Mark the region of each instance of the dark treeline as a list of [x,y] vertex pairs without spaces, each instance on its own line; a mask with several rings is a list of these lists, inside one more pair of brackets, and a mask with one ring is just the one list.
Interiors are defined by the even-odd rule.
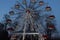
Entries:
[[8,36],[8,32],[7,31],[2,28],[4,28],[4,24],[0,23],[0,40],[9,40]]

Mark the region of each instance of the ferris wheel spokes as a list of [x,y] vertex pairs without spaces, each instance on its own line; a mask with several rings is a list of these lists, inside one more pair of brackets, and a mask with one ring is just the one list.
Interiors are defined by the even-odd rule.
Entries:
[[27,9],[27,0],[23,0],[22,2],[26,7]]
[[18,1],[17,0],[17,4],[18,4],[24,9],[26,8]]
[[[35,4],[38,2],[35,0],[30,0],[29,4],[29,8],[30,8],[34,8]],[[33,6],[33,7],[32,7],[32,6]]]

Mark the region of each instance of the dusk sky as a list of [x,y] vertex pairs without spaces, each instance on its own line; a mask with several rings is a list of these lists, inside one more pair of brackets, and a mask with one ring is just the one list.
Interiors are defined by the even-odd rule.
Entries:
[[[49,3],[49,4],[52,8],[52,12],[56,17],[56,25],[57,23],[56,27],[59,32],[60,32],[60,0],[44,0],[44,1]],[[0,0],[0,21],[2,21],[4,14],[8,14],[8,13],[12,6],[14,6],[14,5],[16,2],[16,0]]]

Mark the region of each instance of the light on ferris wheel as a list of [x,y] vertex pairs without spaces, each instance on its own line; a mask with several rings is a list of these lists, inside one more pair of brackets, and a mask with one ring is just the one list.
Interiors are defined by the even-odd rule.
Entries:
[[51,7],[49,6],[48,5],[45,9],[47,10],[45,11],[51,11]]
[[19,9],[20,7],[19,3],[18,5],[17,3],[15,6],[16,9]]
[[49,25],[48,28],[49,29],[51,30],[54,29],[54,25]]
[[11,28],[13,27],[9,28],[6,30],[12,31],[15,29]]
[[7,19],[6,21],[7,23],[11,23],[13,21],[11,19]]
[[50,19],[54,19],[56,17],[54,15],[50,15],[49,17]]
[[32,3],[35,3],[37,1],[35,0],[31,0]]
[[26,4],[26,0],[22,0],[24,1],[21,3]]
[[48,38],[48,35],[44,34],[46,35],[43,35],[43,38],[46,39]]
[[39,4],[41,6],[45,3],[42,1],[40,1]]
[[10,15],[14,15],[14,11],[10,11],[9,13]]

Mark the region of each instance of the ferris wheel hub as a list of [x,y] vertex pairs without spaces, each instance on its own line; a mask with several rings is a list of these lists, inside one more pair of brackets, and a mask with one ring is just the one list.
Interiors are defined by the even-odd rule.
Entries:
[[31,10],[26,10],[26,14],[27,12],[29,15],[30,11]]
[[26,9],[26,13],[30,14],[31,13],[35,10],[32,10],[34,9],[28,8]]

